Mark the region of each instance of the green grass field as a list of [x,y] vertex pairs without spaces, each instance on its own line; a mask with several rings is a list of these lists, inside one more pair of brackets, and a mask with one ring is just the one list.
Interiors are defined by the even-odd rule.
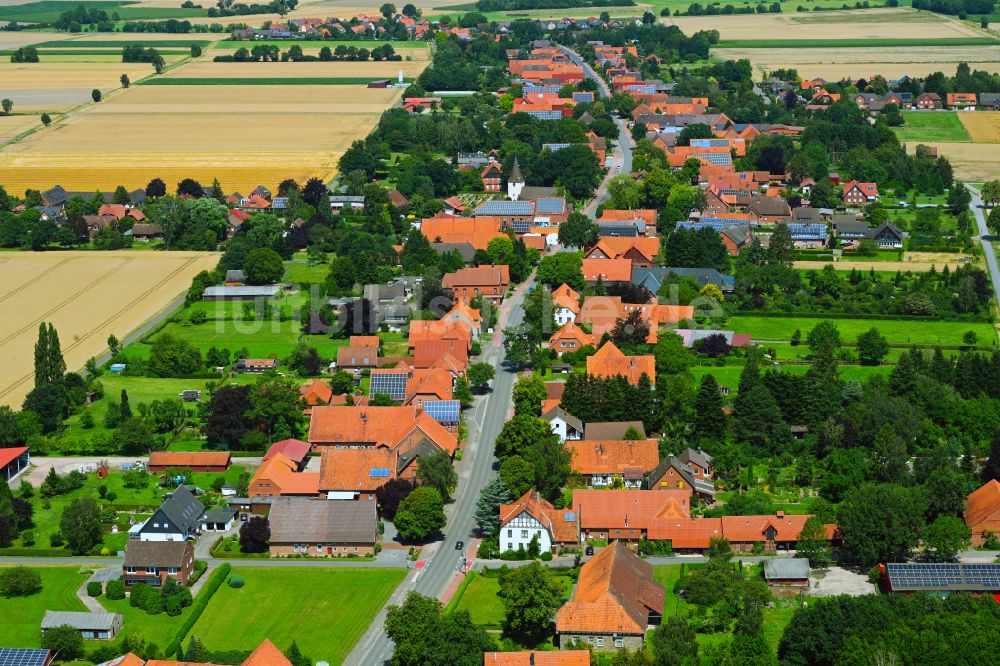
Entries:
[[[274,77],[242,78],[152,78],[136,84],[142,86],[238,85],[271,86],[306,85],[365,85],[373,81],[385,79],[387,77],[306,77],[296,78]],[[403,81],[412,82],[411,78]]]
[[[980,345],[991,345],[996,342],[997,336],[992,324],[983,322],[960,322],[938,321],[854,319],[830,319],[836,324],[845,343],[852,344],[858,335],[875,326],[891,344],[961,345],[963,334],[968,330],[976,331]],[[789,341],[795,330],[799,330],[804,338],[815,325],[824,320],[821,316],[815,317],[773,317],[737,316],[729,318],[727,326],[737,332],[751,334],[755,341],[766,340]]]
[[[712,374],[718,383],[735,391],[739,384],[739,380],[743,369],[743,365],[729,365],[720,367],[697,366],[691,367],[691,373],[698,384],[704,375]],[[887,375],[893,367],[887,365],[877,366],[843,365],[838,367],[838,375],[842,381],[864,381],[876,374]],[[782,365],[780,370],[794,374],[804,374],[809,370],[809,365]]]
[[971,138],[956,112],[946,111],[903,111],[904,126],[892,128],[901,142],[924,142],[929,141],[952,142],[970,142]]
[[299,321],[262,321],[216,320],[197,325],[191,324],[187,321],[170,323],[162,330],[161,335],[170,335],[188,342],[198,348],[204,354],[210,347],[227,348],[234,353],[241,348],[246,348],[251,358],[268,358],[273,354],[280,358],[287,358],[295,345],[301,329]]
[[[455,609],[459,611],[469,611],[473,623],[489,629],[501,629],[505,615],[502,601],[498,596],[500,589],[500,581],[498,577],[486,577],[471,571],[472,580],[465,589]],[[575,581],[567,575],[556,573],[556,580],[564,586],[564,599],[569,599]]]
[[62,13],[78,6],[107,12],[110,18],[116,12],[121,20],[147,20],[203,16],[207,16],[207,10],[194,8],[188,9],[178,8],[133,6],[139,3],[116,0],[82,0],[69,3],[57,0],[45,0],[30,3],[0,7],[0,20],[27,23],[51,23],[57,21]]
[[[164,613],[152,615],[141,609],[131,607],[129,599],[117,600],[109,600],[102,596],[98,600],[108,611],[123,614],[123,625],[122,634],[135,634],[142,635],[148,643],[151,642],[161,647],[166,645],[173,637],[180,626],[185,620],[191,611],[191,607],[184,608],[180,615],[171,617]],[[94,640],[95,645],[100,643]]]
[[325,263],[317,265],[311,265],[304,261],[290,261],[285,263],[285,274],[282,281],[298,284],[308,283],[309,284],[323,284],[329,272],[329,265]]
[[899,47],[927,47],[932,46],[949,47],[994,45],[998,43],[998,39],[983,37],[960,37],[958,38],[931,38],[927,39],[909,38],[891,39],[893,38],[867,40],[846,38],[836,39],[784,39],[762,40],[721,40],[714,48],[740,48],[744,49],[765,48],[862,48]]
[[40,625],[46,610],[85,611],[85,607],[76,596],[76,591],[86,579],[86,575],[79,573],[80,566],[59,567],[47,566],[33,567],[40,574],[42,578],[42,592],[26,597],[0,597],[0,641],[5,646],[14,647],[35,648],[40,647]]
[[231,572],[245,578],[246,585],[238,590],[223,584],[189,634],[200,638],[210,650],[255,649],[266,637],[284,651],[293,639],[311,660],[341,664],[393,591],[406,575],[406,569],[386,568],[260,568],[237,566]]

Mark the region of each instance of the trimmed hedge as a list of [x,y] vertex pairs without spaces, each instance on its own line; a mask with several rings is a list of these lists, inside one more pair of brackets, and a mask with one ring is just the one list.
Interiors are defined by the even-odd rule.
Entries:
[[211,599],[228,577],[232,566],[228,563],[224,563],[212,573],[204,588],[193,603],[190,613],[178,629],[173,639],[167,645],[164,654],[168,659],[177,653],[181,643],[201,615]]
[[91,597],[99,597],[103,591],[101,583],[96,581],[92,581],[87,584],[87,594]]
[[118,600],[125,599],[125,586],[122,577],[114,580],[108,581],[106,588],[106,598],[110,600]]
[[992,322],[991,318],[985,314],[943,317],[935,316],[892,314],[874,314],[835,312],[785,311],[778,312],[762,311],[735,311],[728,314],[732,317],[789,318],[801,317],[827,319],[846,319],[869,320],[873,321],[886,320],[918,321],[962,323],[981,322]]
[[242,588],[245,584],[245,580],[241,576],[237,575],[231,575],[228,580],[228,584],[231,588],[236,589]]

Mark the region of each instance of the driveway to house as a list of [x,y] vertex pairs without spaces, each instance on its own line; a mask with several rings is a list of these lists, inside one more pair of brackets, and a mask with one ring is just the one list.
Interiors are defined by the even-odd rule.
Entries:
[[[118,469],[123,464],[131,464],[139,460],[147,462],[149,456],[120,456],[116,457],[98,456],[76,457],[50,457],[32,456],[29,468],[12,480],[11,485],[19,484],[21,480],[26,480],[34,486],[40,486],[51,468],[55,468],[59,474],[66,474],[74,470],[90,467],[94,469],[104,461],[113,469]],[[232,464],[252,468],[260,467],[262,458],[258,457],[232,457]]]
[[979,231],[979,239],[981,243],[993,286],[996,301],[1000,305],[1000,272],[986,221],[985,205],[982,199],[979,190],[970,186],[966,186],[972,195],[971,206]]
[[[496,372],[491,392],[478,397],[466,417],[469,433],[462,461],[456,464],[459,480],[454,499],[446,508],[448,521],[441,538],[425,547],[412,571],[393,594],[344,662],[346,666],[357,665],[370,666],[390,663],[394,645],[383,632],[387,606],[400,604],[410,590],[439,599],[465,563],[465,556],[475,534],[476,526],[474,515],[475,505],[483,488],[495,474],[494,442],[502,427],[512,414],[512,390],[518,374],[504,365],[504,351],[501,341],[503,328],[520,326],[524,315],[521,302],[534,280],[533,273],[500,308],[492,344],[483,345],[482,361],[492,365]],[[465,542],[462,551],[456,549],[458,540]]]
[[[596,191],[592,199],[581,211],[592,220],[596,218],[596,208],[610,197],[607,188],[611,179],[617,175],[630,173],[632,168],[632,150],[634,143],[625,121],[619,118],[614,118],[619,130],[619,135],[615,147],[612,152],[612,162],[604,179]],[[610,99],[611,93],[607,84],[581,56],[567,47],[560,46],[564,53],[576,64],[582,68],[587,78],[593,79],[597,83],[599,97],[606,100]]]

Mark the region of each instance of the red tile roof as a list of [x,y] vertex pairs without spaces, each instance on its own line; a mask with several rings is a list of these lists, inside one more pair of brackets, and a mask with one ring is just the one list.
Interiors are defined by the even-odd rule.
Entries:
[[270,640],[265,639],[240,666],[292,666],[291,662],[282,653]]
[[28,447],[13,447],[11,448],[6,448],[0,449],[0,468],[2,468],[17,458],[25,452],[28,451]]
[[691,488],[672,488],[655,490],[613,490],[579,489],[573,491],[573,507],[579,516],[581,530],[595,530],[617,528],[647,529],[652,522],[658,519],[685,518],[689,517]]
[[586,475],[601,474],[622,474],[631,479],[639,479],[659,465],[658,439],[635,440],[567,440],[565,445],[572,455],[571,468],[573,472]]
[[442,281],[442,286],[447,289],[457,287],[501,287],[505,289],[510,284],[509,265],[496,265],[494,266],[482,266],[471,268],[463,268],[451,273],[444,274]]
[[[398,455],[396,451],[386,448],[368,448],[352,449],[325,447],[322,452],[319,486],[320,491],[341,491],[372,492],[397,476]],[[375,470],[388,470],[388,475],[372,473]]]
[[589,282],[596,282],[599,276],[603,283],[614,282],[627,282],[631,281],[632,263],[630,259],[582,259],[582,272],[585,280]]
[[499,511],[501,527],[506,525],[518,516],[526,512],[545,526],[551,535],[554,542],[561,543],[576,543],[578,539],[577,523],[573,512],[566,510],[559,510],[533,490],[529,490],[522,497],[510,504],[501,504]]
[[630,551],[624,543],[618,541],[597,554],[581,567],[574,597],[557,612],[556,627],[558,633],[594,633],[643,635],[647,629],[650,610],[662,615],[665,603],[665,588],[653,580],[653,566]]
[[969,495],[965,503],[964,518],[966,523],[973,533],[977,540],[981,540],[984,531],[990,531],[1000,537],[1000,482],[994,479],[988,482]]
[[450,454],[455,452],[457,442],[456,437],[427,414],[413,406],[395,407],[367,407],[314,407],[310,423],[309,440],[312,445],[334,445],[351,443],[395,449],[408,440],[425,437]]
[[587,357],[587,373],[594,376],[601,377],[625,376],[630,384],[637,385],[642,374],[646,374],[652,384],[655,384],[655,357],[651,355],[635,356],[625,356],[612,342],[607,342],[594,355]]
[[315,379],[310,383],[299,388],[300,395],[305,403],[310,406],[324,405],[328,405],[332,402],[333,391],[329,384],[320,379]]
[[306,457],[310,448],[310,443],[295,439],[288,439],[273,443],[261,461],[266,462],[280,453],[296,463],[301,463]]

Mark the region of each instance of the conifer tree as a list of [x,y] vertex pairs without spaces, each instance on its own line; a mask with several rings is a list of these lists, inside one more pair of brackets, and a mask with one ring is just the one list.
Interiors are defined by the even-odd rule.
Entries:
[[707,440],[719,442],[724,438],[726,425],[725,415],[719,386],[713,375],[709,373],[703,377],[694,404],[693,436],[695,440]]

